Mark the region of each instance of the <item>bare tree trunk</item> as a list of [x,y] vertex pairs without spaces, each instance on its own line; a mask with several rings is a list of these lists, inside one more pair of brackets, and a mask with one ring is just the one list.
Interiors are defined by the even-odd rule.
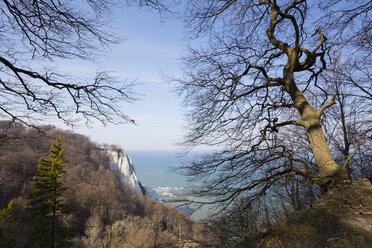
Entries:
[[[327,105],[322,106],[318,111],[314,110],[302,93],[297,87],[294,78],[294,72],[299,60],[298,52],[296,48],[289,47],[287,52],[288,56],[288,61],[283,73],[283,77],[285,88],[291,97],[293,101],[295,108],[299,111],[301,118],[297,123],[305,128],[308,138],[318,169],[318,174],[312,177],[313,181],[317,183],[321,188],[322,193],[328,191],[329,187],[333,187],[334,184],[347,179],[345,170],[336,163],[330,152],[329,147],[322,129],[320,121],[320,117],[325,108],[332,105],[332,101]],[[308,177],[310,172],[306,172]]]

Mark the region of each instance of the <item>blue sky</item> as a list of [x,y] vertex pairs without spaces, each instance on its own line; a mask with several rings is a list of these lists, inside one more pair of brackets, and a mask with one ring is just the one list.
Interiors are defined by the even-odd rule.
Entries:
[[158,14],[145,9],[131,8],[122,8],[115,11],[113,25],[117,33],[128,39],[122,43],[111,48],[109,52],[94,62],[64,65],[64,70],[74,71],[93,72],[98,69],[113,71],[122,79],[136,80],[139,84],[136,88],[136,92],[139,93],[140,99],[137,103],[126,105],[125,112],[137,121],[138,125],[109,125],[105,127],[98,123],[90,128],[79,126],[73,131],[87,135],[94,141],[101,143],[116,144],[128,150],[176,150],[174,143],[184,131],[182,127],[183,123],[181,102],[171,91],[171,86],[162,82],[161,73],[176,75],[180,75],[179,66],[179,58],[182,51],[183,25],[179,20],[169,19],[162,23]]

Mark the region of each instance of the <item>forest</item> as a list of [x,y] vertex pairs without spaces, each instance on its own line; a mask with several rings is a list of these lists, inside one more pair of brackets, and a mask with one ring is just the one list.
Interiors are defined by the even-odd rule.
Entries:
[[[300,247],[303,239],[305,247],[370,247],[372,243],[371,229],[372,121],[371,45],[372,39],[371,0],[350,1],[346,0],[190,0],[186,1],[164,0],[83,0],[79,1],[51,0],[2,0],[0,4],[0,32],[1,36],[0,61],[1,172],[0,179],[1,236],[5,247],[41,246],[40,229],[51,233],[52,240],[59,237],[67,242],[51,242],[51,247],[180,247],[184,246],[239,247]],[[184,132],[176,143],[186,152],[205,146],[209,151],[178,169],[193,185],[186,198],[190,204],[210,205],[221,211],[202,223],[196,223],[183,213],[133,193],[114,176],[97,146],[84,136],[47,125],[56,122],[71,128],[81,125],[137,125],[135,117],[130,115],[128,103],[136,103],[141,93],[136,92],[136,80],[121,79],[98,63],[95,73],[88,75],[79,70],[63,71],[53,66],[58,62],[91,61],[123,40],[111,25],[110,18],[116,10],[133,7],[158,13],[161,22],[182,21],[185,33],[183,50],[180,60],[181,74],[163,75],[162,79],[183,103],[185,125]],[[43,191],[52,194],[43,199]],[[53,225],[45,230],[44,222]]]
[[[0,247],[39,247],[33,245],[32,231],[34,224],[31,220],[33,212],[29,211],[33,181],[40,157],[47,158],[50,150],[51,144],[55,143],[57,138],[61,137],[61,146],[66,150],[65,155],[67,162],[65,168],[66,172],[62,179],[62,185],[66,189],[60,199],[61,202],[68,205],[68,211],[59,210],[59,218],[63,225],[69,228],[71,235],[66,237],[67,243],[63,246],[56,247],[157,247],[182,247],[186,243],[212,243],[214,239],[205,226],[194,221],[186,214],[172,207],[156,202],[147,196],[132,192],[127,185],[122,184],[118,177],[109,168],[107,159],[98,146],[85,136],[57,129],[51,125],[34,128],[28,128],[21,124],[8,121],[1,121],[0,186],[0,209],[3,209],[0,218]],[[11,201],[11,211],[6,212]],[[40,247],[51,247],[49,243]]]

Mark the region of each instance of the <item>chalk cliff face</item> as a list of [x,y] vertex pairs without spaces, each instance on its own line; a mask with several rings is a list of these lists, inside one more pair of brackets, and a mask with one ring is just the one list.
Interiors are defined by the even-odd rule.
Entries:
[[132,190],[142,192],[141,187],[135,172],[135,170],[130,158],[129,157],[125,152],[123,149],[113,148],[109,147],[111,148],[104,149],[104,151],[108,158],[108,162],[111,169],[120,179],[122,183],[126,184],[130,185],[129,186]]

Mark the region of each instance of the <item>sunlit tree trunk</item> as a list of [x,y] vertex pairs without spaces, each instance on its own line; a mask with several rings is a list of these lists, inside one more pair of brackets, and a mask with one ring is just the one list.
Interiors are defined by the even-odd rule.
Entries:
[[[340,181],[346,180],[346,172],[343,167],[337,164],[332,156],[326,139],[321,126],[320,117],[323,111],[328,107],[335,103],[334,97],[329,103],[324,105],[318,110],[314,110],[303,94],[297,87],[294,78],[294,73],[299,60],[298,50],[297,52],[295,48],[288,48],[288,60],[283,73],[283,78],[285,89],[291,97],[295,107],[298,111],[301,117],[296,123],[304,127],[318,168],[318,174],[313,177],[313,181],[317,183],[321,188],[321,192],[325,192],[336,183]],[[310,176],[307,171],[305,176]]]

